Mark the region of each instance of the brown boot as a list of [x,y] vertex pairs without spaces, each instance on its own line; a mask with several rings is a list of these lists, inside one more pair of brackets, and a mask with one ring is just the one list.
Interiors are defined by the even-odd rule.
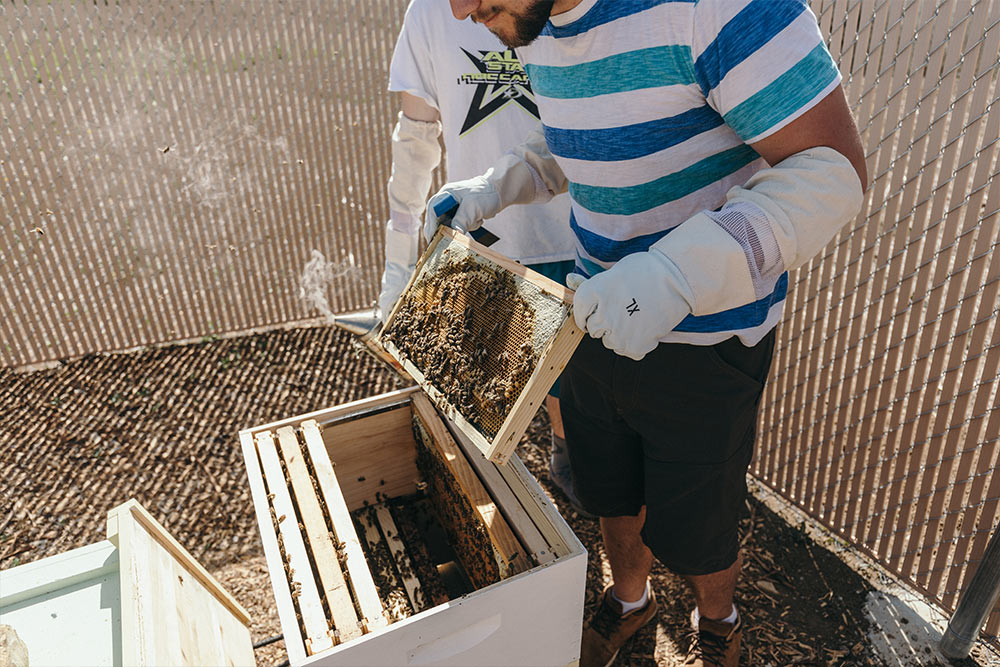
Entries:
[[[684,665],[695,667],[738,667],[740,653],[742,630],[742,620],[739,616],[734,624],[721,621],[717,621],[701,617],[697,625],[697,631],[692,630],[692,641]],[[692,612],[692,626],[694,626],[694,616]]]
[[613,661],[624,643],[655,616],[657,605],[652,588],[649,589],[647,604],[622,615],[622,605],[611,596],[611,585],[604,590],[599,607],[589,623],[584,626],[579,667],[608,667]]

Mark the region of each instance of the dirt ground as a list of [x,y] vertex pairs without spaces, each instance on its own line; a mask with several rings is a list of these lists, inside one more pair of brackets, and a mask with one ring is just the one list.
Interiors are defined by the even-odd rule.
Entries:
[[[0,570],[104,539],[105,512],[134,496],[252,613],[252,639],[259,643],[280,634],[237,437],[239,429],[369,396],[401,386],[395,377],[353,347],[347,334],[323,326],[84,358],[29,373],[0,368]],[[744,569],[737,596],[744,620],[744,665],[881,665],[867,638],[868,621],[862,610],[871,585],[837,558],[755,500],[749,500],[743,521]],[[656,565],[652,579],[661,605],[656,619],[623,648],[615,665],[671,665],[683,660],[692,599],[678,578]],[[518,451],[589,551],[587,602],[590,610],[610,576],[596,521],[578,517],[547,479],[548,421],[544,411],[536,417]],[[278,665],[287,659],[281,640],[256,650],[258,665]],[[985,664],[975,657],[962,664]]]

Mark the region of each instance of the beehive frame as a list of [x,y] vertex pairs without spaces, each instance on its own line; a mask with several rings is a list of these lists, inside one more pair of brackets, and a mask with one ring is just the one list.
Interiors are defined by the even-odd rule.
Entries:
[[[447,227],[441,227],[421,258],[402,296],[391,311],[377,342],[410,374],[436,406],[490,461],[503,465],[509,459],[548,391],[568,362],[584,333],[575,325],[572,313],[573,291]],[[387,335],[412,289],[424,279],[430,268],[429,260],[450,249],[459,249],[476,258],[477,262],[497,269],[544,295],[555,298],[564,307],[549,315],[562,319],[557,322],[545,322],[551,332],[541,344],[532,372],[512,402],[495,434],[488,433],[477,426],[475,417],[467,413],[468,409],[453,404],[439,387],[427,376],[426,369],[419,368]]]

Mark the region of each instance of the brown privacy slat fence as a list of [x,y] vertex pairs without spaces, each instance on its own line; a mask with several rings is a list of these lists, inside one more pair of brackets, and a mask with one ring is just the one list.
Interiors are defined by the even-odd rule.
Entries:
[[[996,474],[1000,413],[996,406],[1000,337],[998,327],[1000,181],[997,162],[999,121],[997,74],[1000,49],[1000,1],[825,0],[811,3],[838,59],[864,140],[872,183],[861,217],[816,260],[796,274],[780,333],[780,346],[762,410],[762,434],[754,474],[947,609],[953,610],[971,564],[979,559],[997,522],[1000,476]],[[1000,614],[993,613],[986,630],[995,637],[1000,626]]]
[[[13,365],[304,320],[315,314],[299,296],[299,277],[314,248],[324,254],[336,278],[328,296],[335,312],[371,305],[377,291],[394,103],[384,91],[388,60],[405,1],[95,2],[11,3],[0,0],[0,349],[0,364]],[[816,261],[794,275],[773,376],[765,396],[756,476],[950,610],[997,521],[1000,476],[995,476],[1000,432],[997,404],[1000,181],[998,177],[1000,0],[814,0],[812,4],[837,58],[866,144],[872,183],[863,213]],[[1000,614],[994,613],[986,629],[996,640]]]
[[328,297],[335,313],[373,303],[380,273],[382,225],[387,213],[385,188],[390,160],[388,137],[395,120],[395,103],[386,92],[388,61],[406,3],[296,0],[292,2],[61,2],[0,3],[0,282],[0,362],[13,365],[301,320],[316,314],[298,295],[298,279],[313,249],[322,252],[337,277]]

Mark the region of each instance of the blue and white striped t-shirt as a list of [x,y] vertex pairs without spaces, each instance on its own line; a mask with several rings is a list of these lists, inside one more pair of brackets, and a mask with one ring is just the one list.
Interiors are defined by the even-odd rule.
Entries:
[[[553,16],[537,40],[517,52],[531,79],[549,148],[567,176],[572,200],[571,225],[577,237],[577,270],[589,276],[605,270],[627,254],[643,251],[697,212],[719,208],[731,186],[743,185],[754,172],[768,166],[749,145],[766,137],[804,113],[839,85],[841,78],[805,0],[583,0],[570,11]],[[747,346],[757,343],[779,320],[788,285],[787,273],[776,280],[770,294],[755,302],[714,314],[688,317],[662,341],[709,345],[737,334]]]

